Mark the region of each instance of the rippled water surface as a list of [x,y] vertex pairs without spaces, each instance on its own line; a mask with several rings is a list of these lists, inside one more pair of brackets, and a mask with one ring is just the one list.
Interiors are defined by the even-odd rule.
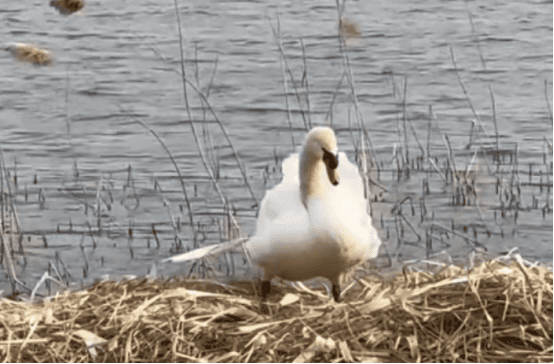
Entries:
[[[0,52],[0,138],[24,237],[21,242],[26,255],[15,254],[18,275],[31,286],[49,266],[64,262],[73,282],[85,282],[103,275],[146,274],[151,262],[191,246],[195,232],[200,245],[228,238],[226,208],[209,179],[199,154],[184,103],[177,26],[173,2],[139,0],[108,3],[88,0],[84,11],[65,17],[42,1],[7,2],[0,11],[0,35],[4,41],[37,43],[54,51],[54,65],[41,68],[15,62],[9,52]],[[345,15],[359,25],[360,37],[349,42],[347,52],[363,122],[368,131],[381,172],[371,176],[387,190],[372,186],[374,224],[385,242],[376,264],[384,266],[446,251],[452,256],[467,256],[476,247],[463,238],[444,245],[446,233],[432,224],[445,226],[484,245],[494,255],[519,247],[521,254],[533,260],[552,262],[552,119],[552,1],[397,1],[347,1]],[[180,4],[187,77],[205,93],[243,163],[254,197],[246,187],[234,156],[215,118],[191,87],[187,88],[192,116],[209,165],[217,165],[220,189],[244,234],[254,234],[257,205],[267,188],[279,182],[279,162],[293,151],[292,138],[299,144],[305,132],[303,117],[317,125],[332,125],[338,134],[340,147],[352,157],[360,135],[339,44],[336,2],[318,1],[229,2],[186,1]],[[442,170],[447,159],[444,134],[449,138],[459,170],[472,164],[479,206],[461,206],[452,200],[456,188],[445,183],[427,160],[423,172],[414,171],[409,179],[397,174],[394,153],[403,153],[398,130],[406,116],[426,150],[431,106],[433,117],[429,149]],[[302,100],[299,106],[289,76],[288,89],[293,131],[289,126],[278,43],[270,27],[277,27],[277,13],[283,51]],[[193,229],[174,166],[158,140],[135,119],[147,124],[166,143],[181,171],[195,219]],[[497,123],[503,166],[495,166],[490,141],[480,129],[477,114],[490,136],[495,134],[493,116]],[[401,222],[407,237],[398,240],[398,203],[409,196],[415,207],[407,200],[401,206],[420,236],[410,234],[408,223]],[[422,154],[408,125],[410,159]],[[520,187],[519,208],[508,209],[515,182]],[[430,192],[422,203],[422,182],[428,180]],[[435,234],[433,247],[426,246],[424,232]],[[182,267],[171,267],[169,273],[183,271]]]

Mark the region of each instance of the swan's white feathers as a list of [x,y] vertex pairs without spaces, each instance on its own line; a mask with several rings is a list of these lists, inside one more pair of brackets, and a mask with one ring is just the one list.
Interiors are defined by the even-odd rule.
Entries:
[[[301,155],[293,154],[282,162],[283,178],[281,183],[267,192],[262,202],[258,219],[256,235],[248,242],[246,246],[251,258],[264,268],[267,280],[277,276],[284,279],[298,281],[318,277],[328,278],[334,285],[338,280],[339,275],[352,266],[360,262],[377,256],[380,242],[367,211],[367,206],[361,177],[356,166],[349,162],[345,153],[338,153],[338,174],[340,181],[337,186],[332,186],[321,158],[323,154],[321,147],[337,156],[337,146],[334,133],[328,128],[315,128],[308,135]],[[312,186],[303,192],[300,185],[308,169],[312,175],[308,177]],[[308,193],[305,197],[306,207],[302,202],[302,193]],[[307,164],[322,163],[316,168]],[[301,159],[305,157],[305,163],[301,164]]]

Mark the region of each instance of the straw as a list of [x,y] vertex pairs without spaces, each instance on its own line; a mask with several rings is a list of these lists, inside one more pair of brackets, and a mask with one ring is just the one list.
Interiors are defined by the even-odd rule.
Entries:
[[249,281],[236,281],[223,284],[208,280],[138,280],[97,282],[85,291],[59,294],[36,304],[0,300],[0,321],[4,323],[0,335],[0,358],[9,361],[42,362],[104,362],[108,361],[155,362],[171,361],[232,362],[260,361],[297,362],[369,361],[374,362],[450,361],[491,362],[552,362],[552,289],[553,275],[550,269],[527,262],[514,253],[481,264],[471,269],[441,263],[431,265],[432,272],[417,269],[417,265],[407,266],[403,273],[387,278],[379,278],[369,275],[359,278],[343,295],[344,303],[334,303],[324,291],[276,285],[269,299],[270,315],[263,315],[256,287]]

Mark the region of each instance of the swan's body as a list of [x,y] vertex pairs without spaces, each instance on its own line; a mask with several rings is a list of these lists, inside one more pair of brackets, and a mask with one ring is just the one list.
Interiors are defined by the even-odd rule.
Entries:
[[246,245],[250,258],[264,268],[262,288],[262,297],[266,297],[270,289],[270,280],[274,277],[295,281],[301,281],[317,277],[327,278],[333,284],[333,297],[338,301],[340,294],[339,277],[347,269],[365,260],[376,257],[381,242],[367,212],[362,181],[356,166],[349,162],[344,153],[337,153],[337,145],[334,132],[330,128],[318,127],[311,130],[307,135],[301,154],[292,154],[282,163],[283,182],[267,192],[261,204],[256,234]]

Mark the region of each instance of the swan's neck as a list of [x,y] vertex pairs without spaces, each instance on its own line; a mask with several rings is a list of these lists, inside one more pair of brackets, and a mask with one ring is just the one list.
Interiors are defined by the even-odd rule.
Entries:
[[326,181],[326,168],[324,162],[319,158],[315,158],[303,153],[301,154],[299,166],[300,190],[303,205],[307,209],[308,204],[307,203],[310,198],[321,196],[324,193],[328,186],[329,182]]

